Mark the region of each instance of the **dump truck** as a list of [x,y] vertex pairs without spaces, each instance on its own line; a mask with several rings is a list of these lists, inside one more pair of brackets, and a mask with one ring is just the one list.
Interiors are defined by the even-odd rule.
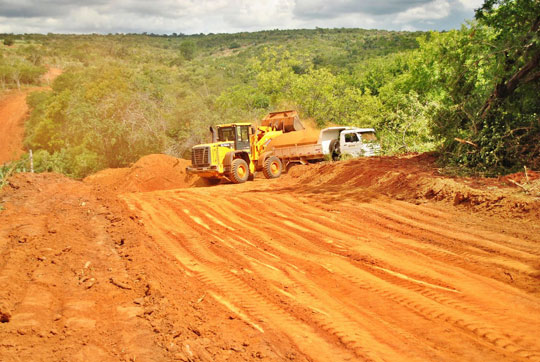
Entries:
[[285,168],[292,164],[297,163],[308,164],[306,163],[321,161],[329,157],[335,160],[339,159],[342,155],[350,155],[354,157],[363,156],[373,156],[379,154],[381,149],[376,136],[374,128],[363,128],[339,126],[337,127],[328,127],[318,132],[312,131],[295,132],[289,135],[281,135],[270,142],[267,147],[267,152],[271,152],[272,155],[278,157]]
[[304,129],[299,119],[297,111],[292,110],[269,113],[261,122],[261,126],[255,126],[248,122],[223,124],[210,128],[212,143],[196,145],[192,149],[192,165],[186,168],[186,173],[199,175],[210,184],[217,184],[223,179],[228,179],[234,183],[242,183],[254,177],[255,172],[262,171],[266,178],[276,178],[280,176],[282,171],[282,164],[279,158],[266,151],[267,146],[274,138],[289,132],[300,131]]

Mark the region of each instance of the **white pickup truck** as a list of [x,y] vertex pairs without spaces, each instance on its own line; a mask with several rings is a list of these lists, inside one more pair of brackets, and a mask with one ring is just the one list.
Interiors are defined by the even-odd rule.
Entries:
[[324,160],[326,155],[331,155],[332,159],[336,160],[342,155],[350,155],[354,157],[363,156],[373,156],[379,154],[381,149],[373,128],[363,128],[339,126],[337,127],[329,127],[321,130],[317,142],[308,144],[291,144],[273,147],[272,153],[279,158],[284,165],[291,163],[304,163]]

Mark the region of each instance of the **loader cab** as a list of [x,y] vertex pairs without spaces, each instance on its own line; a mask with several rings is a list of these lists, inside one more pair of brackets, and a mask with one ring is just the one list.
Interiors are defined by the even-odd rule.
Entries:
[[232,124],[219,126],[217,129],[217,142],[231,142],[231,149],[234,145],[234,150],[243,150],[249,153],[250,151],[250,123],[240,123],[238,124]]

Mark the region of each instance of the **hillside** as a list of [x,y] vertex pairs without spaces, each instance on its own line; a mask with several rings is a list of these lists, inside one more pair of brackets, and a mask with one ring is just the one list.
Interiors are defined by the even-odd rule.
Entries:
[[126,34],[106,35],[4,35],[14,44],[0,48],[0,79],[4,88],[36,83],[46,64],[61,67],[65,72],[53,84],[53,93],[32,95],[28,100],[33,113],[26,124],[24,147],[35,151],[38,171],[53,170],[74,177],[83,177],[104,168],[128,166],[144,155],[158,152],[188,159],[193,145],[207,140],[208,125],[243,120],[255,122],[268,112],[280,109],[297,109],[303,119],[311,119],[319,128],[331,124],[372,127],[377,130],[386,154],[438,151],[440,163],[454,174],[495,175],[540,167],[540,105],[538,101],[540,65],[540,43],[536,35],[540,26],[538,2],[489,1],[476,12],[476,21],[465,24],[460,30],[427,33],[353,29],[276,30],[252,33],[183,35]]

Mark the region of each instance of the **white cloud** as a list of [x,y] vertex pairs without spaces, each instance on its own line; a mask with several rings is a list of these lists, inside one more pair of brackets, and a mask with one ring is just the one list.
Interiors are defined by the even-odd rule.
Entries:
[[19,33],[30,32],[87,33],[91,32],[104,33],[114,32],[183,33],[189,34],[196,33],[253,31],[267,29],[313,28],[318,27],[355,27],[397,30],[407,29],[434,30],[458,28],[464,19],[474,17],[473,9],[481,5],[481,0],[385,0],[335,0],[331,3],[327,0],[140,0],[87,0],[83,2],[79,0],[0,0],[0,32],[14,32]]
[[469,10],[475,10],[481,7],[484,2],[484,0],[458,0],[464,8],[468,9]]
[[447,17],[450,15],[451,7],[449,1],[445,0],[435,0],[430,3],[420,6],[409,9],[397,15],[394,22],[399,24],[404,23],[408,23],[412,21],[420,20],[424,20],[439,19]]

